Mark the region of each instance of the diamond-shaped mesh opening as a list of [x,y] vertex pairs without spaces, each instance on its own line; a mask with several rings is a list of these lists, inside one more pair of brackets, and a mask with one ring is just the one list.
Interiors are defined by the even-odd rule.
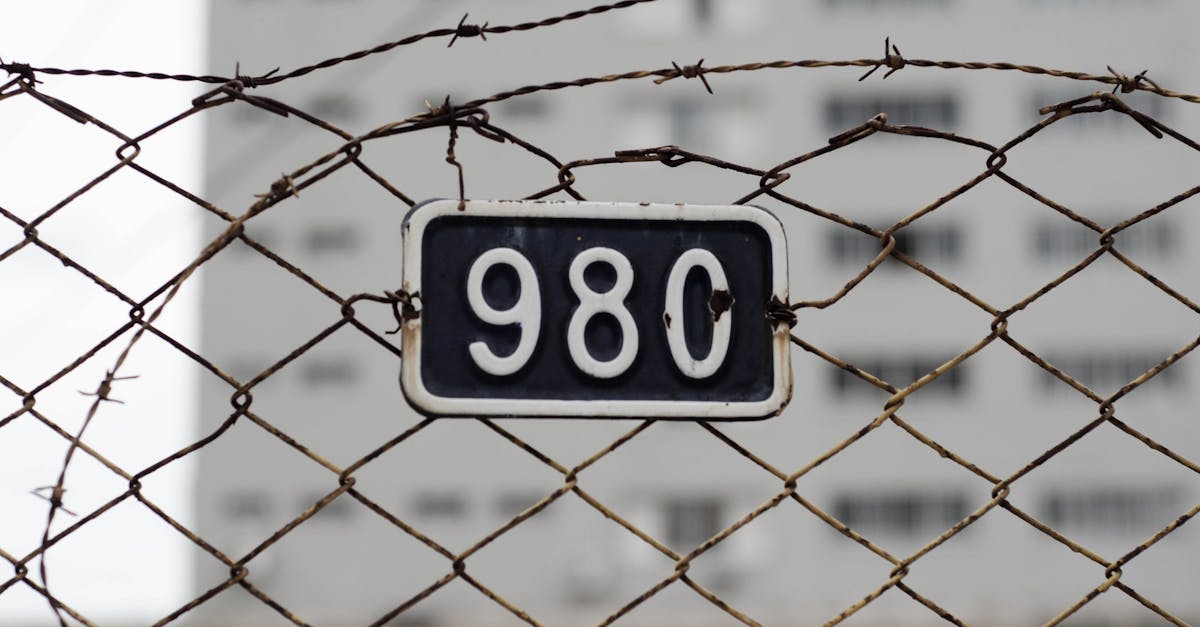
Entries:
[[[214,221],[208,212],[181,196],[129,168],[124,168],[86,192],[38,227],[39,235],[44,241],[134,299],[144,298],[192,261],[202,248],[195,227],[201,221]],[[145,264],[147,258],[155,259],[155,264]]]
[[396,378],[400,360],[355,329],[347,326],[336,331],[271,375],[275,384],[255,389],[254,411],[270,419],[275,426],[299,441],[310,443],[321,455],[345,468],[412,424],[414,416],[403,398]]
[[[451,571],[450,562],[369,509],[349,494],[342,494],[286,536],[264,554],[269,561],[261,566],[256,559],[250,563],[250,579],[281,604],[314,624],[366,624],[427,587]],[[288,494],[289,504],[298,511],[317,503],[327,492],[318,491]],[[226,603],[223,596],[214,600],[211,611],[235,616],[238,607]]]
[[[294,626],[294,622],[285,617],[241,586],[233,585],[209,601],[197,607],[187,614],[189,618],[201,623],[213,623],[235,627],[275,627]],[[246,578],[252,585],[257,577],[251,576]],[[301,620],[311,618],[302,615]]]
[[[207,263],[201,309],[203,334],[207,345],[225,347],[221,350],[208,349],[205,356],[223,368],[236,368],[243,382],[273,365],[303,343],[339,321],[342,317],[338,303],[256,252],[240,255],[226,249]],[[279,320],[288,320],[287,329],[279,324]]]
[[[642,590],[649,588],[671,572],[671,561],[663,555],[658,568],[643,569],[621,549],[629,533],[573,494],[567,493],[529,520],[510,530],[467,560],[467,572],[505,598],[543,619],[595,625]],[[489,505],[496,509],[497,519],[509,513],[517,503],[506,504],[504,494],[499,492]],[[535,555],[530,555],[523,549],[532,542],[544,548]],[[543,581],[536,575],[540,572],[560,573],[551,581]]]
[[[247,232],[290,263],[300,267],[317,282],[344,297],[359,293],[374,293],[399,286],[402,266],[401,225],[409,207],[354,167],[346,166],[330,175],[326,181],[288,200],[286,207],[281,206],[253,219]],[[259,256],[240,242],[235,242],[237,257]],[[347,198],[346,189],[354,189],[353,201]]]
[[[1196,613],[1192,607],[1189,591],[1200,585],[1200,577],[1191,558],[1200,540],[1200,526],[1191,521],[1174,530],[1123,567],[1122,581],[1147,598],[1154,599],[1166,609],[1180,616],[1184,621],[1197,619]],[[1200,491],[1194,486],[1190,492],[1184,492],[1188,511],[1180,514],[1190,513],[1200,501]]]
[[[678,621],[684,624],[710,626],[726,626],[743,624],[690,588],[684,582],[676,581],[634,607],[616,624],[626,622],[636,625],[656,626],[674,624]],[[631,597],[625,603],[631,602],[637,597]],[[750,611],[750,618],[755,618],[754,613]]]
[[[205,540],[234,559],[239,559],[298,517],[316,500],[309,497],[333,491],[337,486],[337,475],[243,416],[223,436],[195,453],[195,464],[206,470],[199,473],[196,512],[197,525],[199,529],[220,528],[218,533],[205,533]],[[272,564],[274,552],[267,550],[248,565],[253,572]],[[202,567],[228,571],[214,559]],[[220,460],[220,470],[209,470],[215,460]],[[271,416],[265,415],[260,418],[269,421]]]
[[[920,348],[921,352],[944,352],[971,345],[987,335],[992,317],[970,303],[909,268],[904,268],[896,273],[884,272],[877,268],[843,298],[826,310],[808,309],[800,311],[795,333],[801,338],[823,347],[834,354],[872,351],[870,347],[886,337],[893,338],[888,349],[897,351],[903,344],[894,339],[900,329],[906,342]],[[832,297],[834,293],[814,293],[802,290],[792,296],[795,300],[818,301]],[[930,315],[929,311],[937,311],[938,315]],[[846,272],[847,279],[854,273]]]
[[[901,137],[888,133],[877,133],[852,145],[812,159],[790,169],[791,178],[777,188],[779,192],[810,205],[867,223],[894,222],[926,206],[953,190],[966,184],[986,169],[984,163],[988,153],[978,148],[932,138]],[[800,147],[802,151],[815,150],[828,145],[823,143]],[[967,191],[962,199],[976,202],[976,191]],[[915,150],[920,151],[921,159],[904,158]],[[850,124],[856,125],[868,121],[865,117]],[[869,172],[869,180],[863,178]]]
[[[1000,341],[996,341],[971,358],[974,389],[969,397],[958,403],[940,402],[918,390],[896,414],[918,432],[986,472],[1003,477],[1017,470],[1097,416],[1097,403],[1055,381],[1064,391],[1060,393],[1051,390],[1048,373]],[[988,383],[1000,377],[1004,378],[1007,387],[999,390]]]
[[[996,507],[971,526],[972,532],[951,540],[921,559],[912,567],[911,584],[914,589],[924,591],[958,611],[960,619],[972,624],[985,622],[1003,611],[1012,619],[1025,624],[1041,624],[1077,600],[1076,591],[1102,582],[1104,568],[1044,534],[1009,512]],[[1018,482],[1008,500],[1017,508],[1036,517],[1036,499]],[[1012,594],[1037,601],[1010,608]],[[987,568],[979,568],[979,555],[988,555]],[[1029,555],[1037,555],[1037,568],[1030,568]],[[1004,546],[1004,551],[994,552],[989,549],[995,546]],[[1074,589],[1061,585],[1064,581],[1073,582]]]
[[562,475],[505,440],[481,423],[468,420],[444,420],[431,425],[356,471],[357,488],[374,501],[451,551],[464,551],[517,515],[520,503],[531,505],[530,498],[548,496],[562,486]]
[[[1045,360],[1103,396],[1110,395],[1183,348],[1194,336],[1194,313],[1175,300],[1110,259],[1101,258],[1073,278],[1039,299],[1026,310],[1013,316],[1009,331],[1012,337]],[[1144,393],[1161,392],[1183,381],[1184,370],[1190,367],[1186,359],[1146,383]],[[1148,320],[1154,323],[1135,340],[1125,338],[1131,320]],[[1102,290],[1110,291],[1123,297],[1104,307],[1096,307],[1095,295]],[[1044,385],[1049,393],[1068,387],[1046,380]]]
[[[1113,559],[1122,555],[1175,520],[1195,504],[1196,490],[1200,485],[1194,472],[1109,425],[1102,425],[1017,482],[1014,488],[1036,496],[1033,514],[1061,532]],[[1125,462],[1119,466],[1103,463],[1119,455]],[[1085,476],[1079,468],[1089,469]]]
[[[842,523],[888,551],[903,556],[915,551],[964,518],[972,511],[980,485],[964,470],[956,468],[894,425],[884,424],[808,473],[799,482],[801,493],[807,495],[814,504]],[[889,461],[885,469],[865,462],[883,457]]]
[[[68,443],[31,415],[26,414],[13,420],[0,430],[0,456],[7,461],[0,470],[3,474],[3,483],[7,489],[0,493],[0,503],[7,514],[0,518],[0,547],[19,559],[38,547],[45,524],[49,502],[43,499],[51,494],[49,490],[34,491],[45,486],[53,486]],[[74,494],[72,489],[70,506],[75,512]],[[111,481],[104,486],[110,490],[116,487]],[[11,569],[6,569],[5,579],[12,574]]]
[[128,322],[129,307],[75,270],[67,268],[43,251],[27,247],[0,264],[0,285],[9,301],[21,306],[4,309],[0,340],[6,348],[0,355],[0,371],[7,378],[28,391],[60,370]]
[[17,582],[0,594],[0,615],[14,624],[40,624],[53,620],[53,614],[45,597],[23,582]]
[[[685,423],[658,424],[636,436],[580,474],[579,485],[597,499],[618,512],[645,510],[653,522],[647,531],[660,542],[682,554],[686,554],[782,490],[782,482],[745,459],[699,426]],[[645,468],[654,468],[652,483],[645,475]],[[709,487],[719,483],[724,486],[737,486],[733,490]]]
[[[7,98],[1,106],[0,131],[6,139],[0,151],[0,164],[9,183],[0,194],[0,205],[27,221],[33,220],[67,198],[70,193],[83,187],[117,164],[119,159],[113,154],[122,141],[93,125],[81,125],[27,95]],[[52,185],[24,184],[18,183],[49,180],[55,181]],[[46,137],[55,137],[56,141],[46,141]],[[63,146],[69,146],[70,150],[64,153]]]
[[[179,566],[195,555],[185,538],[131,497],[72,533],[46,553],[52,594],[96,622],[136,621],[152,621],[172,610],[173,596],[181,595],[188,583],[185,573]],[[171,592],[150,598],[140,591],[152,587]],[[82,475],[85,471],[85,463],[71,468]],[[80,492],[89,488],[85,483],[79,486]]]
[[[1066,619],[1061,624],[1070,627],[1097,624],[1119,625],[1164,624],[1163,618],[1118,589],[1109,589]],[[1062,608],[1049,608],[1045,614],[1037,617],[1038,621],[1048,621],[1060,612],[1068,609],[1070,603],[1064,603]],[[1077,590],[1079,600],[1092,591],[1081,586]],[[1100,577],[1095,585],[1100,585]]]
[[[1132,134],[1104,132],[1087,133],[1087,141],[1064,141],[1048,132],[1037,135],[1010,151],[1005,172],[1027,186],[1082,215],[1090,216],[1102,213],[1107,206],[1136,206],[1148,208],[1196,184],[1190,173],[1200,161],[1200,155],[1192,148],[1169,137],[1159,140],[1144,131]],[[1125,115],[1109,112],[1080,114],[1090,121],[1092,116],[1125,118],[1114,120],[1119,123],[1130,121]],[[1069,118],[1050,125],[1058,133],[1057,125],[1070,122]],[[1146,159],[1145,154],[1153,154],[1155,159]]]
[[[1194,228],[1196,211],[1200,206],[1200,197],[1191,196],[1155,215],[1133,225],[1114,236],[1114,248],[1155,278],[1195,303],[1200,294],[1200,278],[1188,270],[1194,263],[1196,256],[1183,240],[1186,232]],[[1101,221],[1101,225],[1106,227],[1114,226],[1152,207],[1132,206],[1125,210],[1114,211],[1107,221]],[[1162,198],[1154,200],[1160,204],[1171,200],[1164,193]],[[1080,242],[1072,240],[1068,244],[1079,248]],[[1098,238],[1093,237],[1088,245],[1094,247]]]

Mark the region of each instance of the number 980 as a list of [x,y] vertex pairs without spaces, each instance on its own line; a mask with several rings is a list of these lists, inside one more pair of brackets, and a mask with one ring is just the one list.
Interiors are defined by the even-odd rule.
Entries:
[[[569,283],[578,303],[568,321],[566,342],[571,360],[585,374],[600,379],[617,377],[628,370],[638,355],[639,339],[633,316],[624,304],[634,282],[634,272],[629,259],[613,248],[594,247],[581,252],[573,258],[568,270]],[[494,376],[507,376],[517,372],[528,363],[536,348],[542,329],[542,304],[538,277],[530,261],[515,249],[503,247],[487,250],[472,263],[467,276],[467,301],[474,315],[489,325],[519,325],[520,335],[516,349],[509,355],[499,356],[482,340],[467,345],[471,358],[480,369]],[[713,291],[730,292],[726,275],[718,259],[708,250],[694,247],[681,254],[670,269],[666,286],[664,320],[677,320],[677,324],[664,323],[666,338],[674,364],[684,375],[696,379],[708,378],[718,371],[725,359],[730,341],[732,306],[714,319],[711,344],[705,357],[698,359],[691,354],[684,337],[683,320],[684,283],[689,271],[698,267],[706,271]],[[598,314],[612,315],[618,323],[621,335],[621,347],[615,356],[605,360],[597,359],[587,347],[584,336],[587,323]],[[488,271],[499,264],[509,266],[516,272],[519,288],[518,300],[508,309],[498,310],[489,304],[483,295],[483,280]],[[584,280],[585,270],[594,263],[605,263],[615,271],[616,279],[612,287],[604,292],[594,291]]]

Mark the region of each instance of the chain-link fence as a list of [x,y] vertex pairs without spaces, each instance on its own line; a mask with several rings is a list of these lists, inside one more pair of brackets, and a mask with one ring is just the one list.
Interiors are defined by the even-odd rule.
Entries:
[[[1175,368],[1200,342],[1198,337],[1148,361],[1111,393],[1090,385],[1075,367],[1034,349],[1009,327],[1028,309],[1093,265],[1106,259],[1196,315],[1200,310],[1192,296],[1155,276],[1122,248],[1123,236],[1200,194],[1200,185],[1131,211],[1109,226],[1029,185],[1009,172],[1010,155],[1051,127],[1087,116],[1123,116],[1162,142],[1200,151],[1197,142],[1127,103],[1130,93],[1200,104],[1200,97],[1164,89],[1144,73],[1096,75],[1024,65],[909,59],[887,41],[883,57],[846,60],[794,60],[728,65],[698,63],[530,85],[459,103],[445,97],[421,112],[358,135],[280,99],[257,93],[262,88],[429,39],[460,47],[465,41],[548,27],[653,0],[628,0],[534,22],[505,26],[461,22],[292,71],[255,76],[197,76],[109,70],[67,70],[4,62],[9,78],[0,88],[0,101],[35,101],[74,122],[101,130],[118,143],[115,163],[76,189],[61,189],[62,200],[30,217],[0,206],[0,216],[22,232],[19,241],[0,252],[0,264],[22,251],[38,250],[95,284],[128,309],[130,319],[94,346],[77,346],[78,356],[32,388],[0,376],[0,383],[23,401],[0,420],[0,439],[13,425],[33,421],[46,425],[69,444],[55,483],[37,492],[50,503],[38,548],[23,554],[9,553],[0,537],[0,555],[14,570],[0,582],[0,594],[23,586],[43,597],[60,623],[95,624],[54,585],[55,562],[47,553],[121,504],[135,502],[169,525],[229,574],[155,624],[183,620],[237,587],[295,625],[310,620],[256,583],[256,566],[284,540],[325,511],[355,501],[398,535],[413,538],[443,560],[444,574],[430,578],[417,593],[394,598],[372,624],[383,624],[416,613],[426,600],[454,581],[466,584],[522,621],[541,625],[538,612],[508,598],[471,568],[472,557],[512,535],[559,501],[573,499],[594,510],[631,539],[673,563],[638,594],[612,602],[601,624],[617,623],[666,590],[685,588],[739,622],[757,625],[754,605],[735,605],[690,571],[770,511],[795,506],[876,557],[889,570],[884,578],[861,582],[860,599],[827,618],[830,624],[841,623],[891,591],[907,596],[943,621],[961,625],[972,619],[941,600],[939,589],[922,589],[909,576],[934,554],[982,520],[1009,517],[1095,564],[1086,591],[1043,619],[1056,625],[1099,598],[1122,594],[1168,622],[1185,625],[1179,614],[1121,578],[1125,571],[1200,512],[1196,504],[1155,523],[1156,531],[1116,553],[1101,554],[1012,498],[1025,480],[1104,428],[1123,432],[1128,447],[1145,449],[1187,471],[1200,472],[1180,442],[1157,439],[1120,413],[1121,400]],[[456,170],[457,186],[444,195],[469,198],[471,175],[456,153],[471,136],[523,152],[542,164],[546,182],[523,195],[528,199],[586,200],[576,181],[598,165],[641,164],[721,170],[739,180],[743,190],[731,204],[770,204],[776,213],[801,212],[878,248],[840,289],[824,295],[793,288],[799,299],[775,311],[780,324],[791,324],[794,347],[843,372],[837,386],[866,384],[884,392],[883,405],[864,420],[843,426],[835,444],[798,465],[782,466],[760,455],[729,426],[696,421],[693,427],[752,465],[775,485],[774,493],[741,512],[700,543],[680,548],[646,527],[621,506],[589,491],[589,469],[657,426],[655,419],[633,422],[623,434],[573,464],[518,435],[520,428],[510,421],[479,419],[470,423],[495,436],[494,447],[513,447],[562,479],[560,485],[531,499],[496,527],[453,550],[420,524],[356,485],[358,475],[381,457],[423,447],[422,435],[440,420],[422,419],[342,465],[323,455],[321,441],[302,441],[270,413],[255,411],[254,394],[263,384],[339,332],[357,333],[400,368],[400,337],[363,320],[364,310],[390,310],[397,324],[421,315],[419,297],[390,284],[366,293],[341,293],[250,232],[254,223],[342,171],[358,171],[358,185],[373,185],[408,208],[420,199],[367,163],[373,147],[412,134],[440,137],[445,163]],[[1046,105],[1030,128],[999,144],[922,126],[897,124],[881,113],[839,132],[825,144],[769,167],[744,165],[674,146],[628,149],[590,158],[562,159],[508,129],[492,105],[601,83],[636,82],[647,89],[692,88],[719,93],[723,76],[742,73],[791,70],[832,67],[864,68],[860,80],[876,80],[921,69],[1044,75],[1079,87],[1080,97]],[[230,553],[142,493],[144,480],[234,434],[235,424],[267,433],[324,469],[328,487],[312,504],[277,528],[266,530],[246,552]],[[160,328],[158,322],[183,288],[224,249],[243,244],[311,288],[337,318],[314,335],[293,337],[295,349],[245,373],[233,373]],[[984,185],[1007,185],[1047,213],[1063,217],[1094,235],[1086,252],[1051,279],[1017,300],[997,301],[919,261],[907,238],[951,204]],[[993,468],[940,441],[918,421],[900,417],[906,404],[958,375],[966,363],[989,347],[1008,351],[1049,374],[1052,388],[1071,391],[1095,406],[1091,416],[1046,442],[1012,472]],[[187,264],[147,294],[125,292],[40,233],[63,209],[116,173],[134,173],[220,219],[224,226]],[[897,552],[872,534],[853,507],[822,505],[805,493],[805,477],[885,429],[903,434],[976,480],[981,500],[912,551]],[[338,147],[268,183],[249,207],[219,206],[161,174],[140,159],[143,144],[190,118],[227,108],[251,108],[309,125],[337,141]],[[805,312],[835,308],[886,266],[905,265],[982,316],[974,343],[951,355],[902,372],[884,365],[873,355],[842,355],[806,334]],[[88,443],[88,429],[126,396],[126,360],[137,345],[154,335],[223,383],[233,410],[181,450],[155,452],[157,461],[145,467],[122,467]],[[975,175],[882,229],[807,201],[803,188],[785,185],[823,158],[878,135],[916,144],[949,143],[972,151],[980,166]],[[127,133],[52,94],[39,79],[58,75],[114,77],[106,79],[188,81],[214,85],[175,116],[140,133]],[[39,396],[88,361],[109,350],[120,350],[93,391],[89,411],[74,430],[39,405]],[[71,511],[71,469],[88,457],[127,484],[127,490],[91,511]],[[1004,393],[1004,377],[981,382]],[[504,163],[476,163],[476,168],[503,169]]]

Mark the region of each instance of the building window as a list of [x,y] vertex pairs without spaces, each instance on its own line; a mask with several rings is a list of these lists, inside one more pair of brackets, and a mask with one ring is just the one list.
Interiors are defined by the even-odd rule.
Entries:
[[845,8],[852,7],[856,9],[873,9],[890,7],[907,9],[917,5],[925,7],[932,6],[942,6],[950,4],[950,0],[824,0],[825,5],[832,8]]
[[681,0],[677,2],[647,4],[630,11],[622,12],[619,19],[625,32],[632,35],[646,37],[669,37],[678,38],[693,37],[698,34],[724,36],[742,36],[760,32],[769,24],[770,14],[765,0]]
[[536,94],[513,98],[496,104],[501,115],[501,119],[545,119],[549,115],[550,103],[548,98]]
[[[1103,354],[1099,353],[1050,354],[1045,358],[1048,362],[1089,388],[1102,393],[1119,389],[1162,362],[1172,351],[1164,350],[1159,352],[1135,351]],[[1177,362],[1159,373],[1145,385],[1172,386],[1181,383],[1183,363]],[[1049,371],[1041,370],[1040,379],[1044,390],[1053,391],[1070,389]]]
[[715,497],[697,497],[693,498],[668,498],[662,504],[667,544],[680,550],[690,550],[704,543],[723,529],[722,520],[724,505],[720,499]]
[[330,385],[348,385],[357,377],[357,371],[353,362],[347,359],[313,359],[303,364],[301,370],[301,378],[307,384],[315,386]]
[[[1098,233],[1076,222],[1063,219],[1036,223],[1034,233],[1034,246],[1038,258],[1047,261],[1077,261],[1096,251],[1100,246]],[[1114,249],[1133,258],[1169,257],[1174,254],[1176,246],[1176,233],[1170,220],[1159,215],[1117,233],[1114,237]]]
[[414,500],[414,509],[417,516],[426,519],[455,519],[462,518],[466,515],[467,507],[466,499],[461,495],[441,492],[437,493],[430,492],[418,495]]
[[305,250],[311,254],[338,253],[350,251],[358,246],[358,233],[349,225],[341,224],[315,226],[306,233],[304,242]]
[[237,381],[244,383],[252,379],[268,369],[272,365],[264,359],[249,357],[243,357],[232,360],[227,368],[226,372]]
[[[896,244],[894,250],[926,264],[941,262],[953,263],[959,261],[962,249],[962,234],[957,225],[930,225],[912,224],[894,233]],[[879,238],[843,227],[834,227],[827,235],[828,256],[838,264],[864,266],[877,256],[882,249]],[[892,259],[884,267],[903,267]]]
[[696,151],[703,151],[710,147],[714,122],[710,104],[696,99],[678,99],[671,101],[668,105],[669,143],[685,149]]
[[[540,494],[533,492],[512,492],[501,494],[496,501],[496,510],[500,517],[510,519],[515,517],[541,501],[546,495]],[[548,511],[543,509],[537,516],[541,517]]]
[[949,93],[930,92],[925,93],[893,94],[839,94],[828,97],[824,106],[824,117],[827,130],[834,133],[862,124],[879,113],[887,113],[888,123],[894,125],[913,125],[945,131],[955,129],[959,122],[960,105],[956,96]]
[[1048,524],[1076,530],[1088,530],[1114,532],[1143,532],[1147,527],[1165,525],[1176,517],[1182,510],[1182,503],[1177,489],[1154,486],[1143,486],[1136,488],[1114,487],[1090,487],[1055,490],[1044,494],[1040,501],[1040,517]]
[[358,103],[346,95],[340,94],[323,94],[316,97],[309,103],[307,111],[311,116],[327,121],[344,122],[353,120],[361,115],[361,108]]
[[[894,356],[888,357],[864,356],[860,358],[850,358],[847,362],[868,373],[873,375],[898,388],[906,387],[921,377],[933,371],[948,360],[934,357],[918,356]],[[962,362],[916,392],[919,395],[938,395],[961,396],[966,392],[968,362]],[[842,397],[854,394],[867,394],[884,392],[846,371],[839,368],[831,371],[833,375],[832,388],[835,394]]]
[[[1116,111],[1100,111],[1095,112],[1075,114],[1053,123],[1051,128],[1066,128],[1078,132],[1109,132],[1125,130],[1133,130],[1144,132],[1136,121],[1126,114]],[[1039,90],[1032,94],[1029,101],[1030,123],[1037,123],[1049,115],[1040,113],[1040,109],[1087,96],[1089,92],[1077,90]],[[1153,93],[1138,91],[1118,96],[1131,108],[1157,120],[1165,122],[1168,115],[1167,99]],[[1081,106],[1098,105],[1100,101],[1092,101]]]
[[[343,493],[328,503],[318,512],[313,517],[317,519],[328,520],[350,518],[353,508],[352,497]],[[316,492],[309,495],[309,497],[298,502],[298,511],[305,511],[329,495],[323,492]]]
[[965,495],[956,492],[936,493],[891,491],[883,493],[845,493],[837,496],[833,502],[832,515],[853,530],[866,534],[877,533],[900,535],[924,535],[943,531],[965,518],[970,512]]
[[227,517],[233,519],[240,519],[245,520],[266,518],[271,512],[272,508],[270,498],[266,492],[238,491],[229,493],[225,498],[224,510]]

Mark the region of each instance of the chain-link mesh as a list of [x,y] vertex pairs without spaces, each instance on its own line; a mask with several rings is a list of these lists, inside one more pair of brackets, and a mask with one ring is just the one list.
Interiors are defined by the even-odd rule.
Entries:
[[[36,386],[27,389],[0,375],[0,384],[24,400],[21,407],[0,419],[0,433],[18,421],[40,421],[70,444],[55,483],[40,492],[50,503],[40,546],[23,556],[0,551],[15,573],[0,583],[0,594],[21,585],[44,597],[60,622],[94,623],[58,595],[47,551],[124,502],[136,501],[229,570],[229,577],[155,623],[173,623],[232,587],[240,587],[295,625],[306,621],[254,583],[254,561],[338,499],[352,499],[445,559],[446,572],[410,598],[400,599],[373,623],[382,625],[409,611],[452,581],[461,580],[526,623],[540,624],[537,615],[502,596],[470,570],[470,558],[561,499],[578,499],[674,563],[676,567],[642,593],[615,605],[601,624],[614,623],[670,586],[684,586],[742,623],[755,625],[755,607],[736,607],[689,575],[689,568],[760,516],[791,501],[891,566],[890,574],[827,623],[838,624],[894,588],[955,625],[966,620],[939,602],[939,590],[916,590],[907,578],[915,565],[982,518],[1010,515],[1097,565],[1094,587],[1047,622],[1057,624],[1105,593],[1126,595],[1169,622],[1184,622],[1122,580],[1123,569],[1200,513],[1198,504],[1120,554],[1103,556],[1008,500],[1019,482],[1106,424],[1128,435],[1129,441],[1196,473],[1200,465],[1117,416],[1118,402],[1189,355],[1200,339],[1189,341],[1109,395],[1098,393],[1008,332],[1021,312],[1102,258],[1114,259],[1154,288],[1198,315],[1200,308],[1190,297],[1156,277],[1120,250],[1121,234],[1200,193],[1199,185],[1107,227],[1015,178],[1005,168],[1014,149],[1050,127],[1070,118],[1111,112],[1127,116],[1155,137],[1200,151],[1197,142],[1126,103],[1124,96],[1138,91],[1200,104],[1200,97],[1163,89],[1143,73],[1096,75],[1013,64],[908,59],[888,42],[883,58],[781,61],[735,65],[682,65],[531,85],[458,104],[447,99],[417,114],[357,136],[281,100],[255,94],[255,89],[432,38],[452,46],[463,40],[545,27],[651,0],[631,0],[510,27],[459,23],[285,73],[227,77],[102,70],[67,70],[4,62],[9,78],[0,88],[0,100],[33,100],[80,124],[99,129],[119,142],[115,163],[30,221],[0,206],[0,216],[23,232],[19,241],[0,252],[0,263],[24,249],[39,249],[99,286],[129,310],[129,320]],[[466,174],[454,151],[465,134],[513,146],[544,162],[552,181],[524,196],[529,199],[564,197],[585,200],[575,181],[590,166],[637,163],[702,166],[741,175],[746,189],[734,204],[770,200],[879,241],[878,254],[836,292],[790,303],[775,314],[793,325],[803,311],[830,308],[851,294],[889,259],[911,268],[990,318],[973,345],[906,383],[856,365],[807,339],[803,324],[793,327],[794,346],[888,394],[879,414],[800,467],[778,467],[735,439],[724,426],[700,422],[695,425],[778,481],[778,492],[687,553],[675,549],[587,490],[588,469],[651,428],[655,420],[642,421],[574,466],[523,440],[504,421],[479,419],[477,424],[562,477],[562,485],[459,552],[446,547],[356,488],[356,473],[385,454],[412,445],[435,420],[427,417],[347,466],[338,466],[253,409],[254,388],[340,330],[355,330],[400,364],[400,347],[360,319],[360,310],[370,306],[390,308],[397,322],[419,315],[411,294],[397,289],[342,295],[246,232],[247,224],[344,169],[353,169],[410,208],[416,200],[361,158],[376,144],[407,133],[448,135],[443,159],[458,171],[458,198],[466,198]],[[1041,109],[1042,120],[1000,146],[932,128],[892,124],[882,113],[830,138],[827,144],[768,168],[751,167],[671,146],[619,151],[610,155],[565,161],[493,121],[488,106],[537,93],[621,81],[693,79],[711,94],[723,75],[772,69],[866,67],[861,81],[883,67],[883,79],[907,67],[1019,72],[1103,85],[1103,90]],[[990,345],[1005,345],[1095,405],[1095,417],[1009,474],[990,470],[940,443],[899,414],[909,400]],[[1052,280],[1014,302],[992,302],[921,263],[896,246],[906,230],[987,181],[999,181],[1096,234],[1091,252]],[[329,492],[242,555],[227,555],[142,493],[142,480],[222,439],[236,423],[250,423],[329,471]],[[239,241],[300,280],[340,310],[342,317],[266,368],[247,377],[237,378],[155,325],[180,291],[221,250]],[[915,551],[896,555],[806,497],[799,480],[888,424],[992,487],[987,501]],[[90,189],[119,172],[133,172],[221,219],[226,225],[187,265],[145,296],[126,293],[43,237],[38,230]],[[220,207],[162,175],[139,160],[142,144],[186,119],[222,107],[252,107],[302,121],[336,139],[341,146],[271,182],[250,206],[237,210]],[[146,335],[154,335],[228,385],[233,410],[219,426],[191,444],[143,468],[123,468],[87,443],[87,431],[129,376],[122,370],[131,351]],[[920,141],[946,142],[974,149],[985,166],[974,177],[884,229],[874,228],[781,191],[784,183],[813,161],[880,133]],[[44,91],[38,76],[83,75],[203,82],[216,86],[177,115],[141,133],[129,134]],[[73,432],[39,406],[39,395],[108,347],[120,348],[82,421]],[[93,511],[78,511],[64,524],[71,466],[84,456],[100,463],[129,487]]]

